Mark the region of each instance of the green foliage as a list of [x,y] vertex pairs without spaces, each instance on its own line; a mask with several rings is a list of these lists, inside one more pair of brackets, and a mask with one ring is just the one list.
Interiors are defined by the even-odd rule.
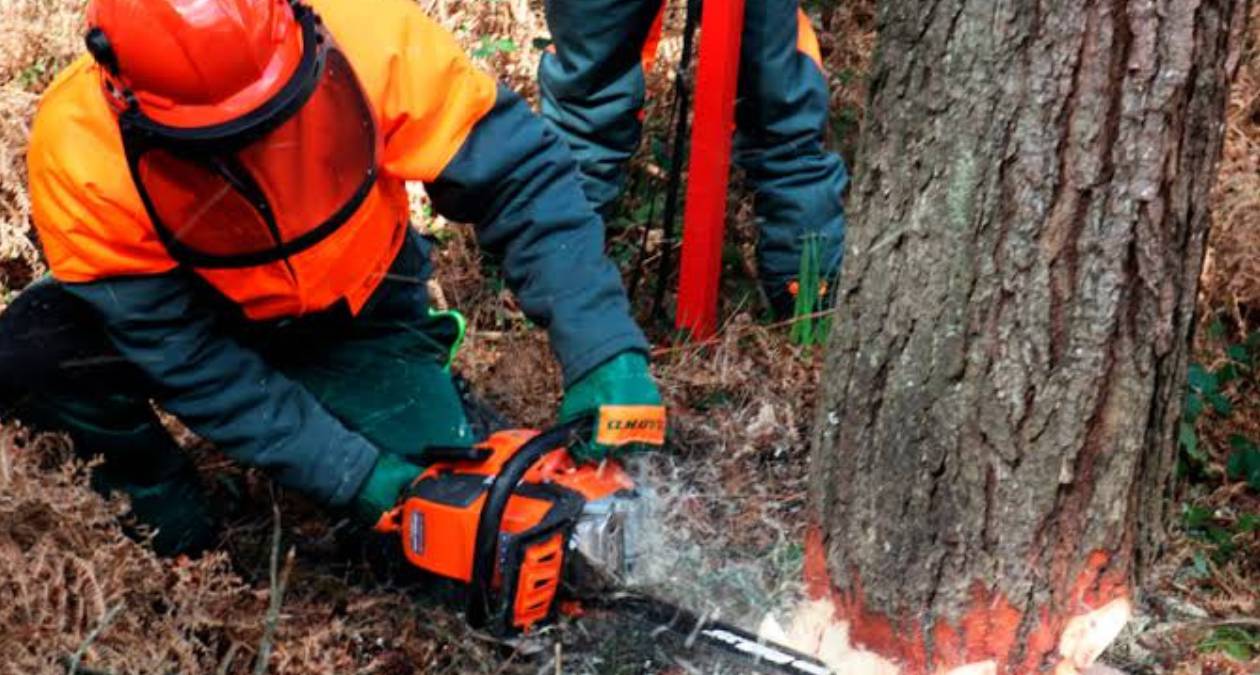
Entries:
[[[609,241],[607,245],[607,254],[620,269],[627,269],[633,264],[639,251],[637,243],[622,238]],[[610,230],[613,229],[610,225]]]
[[819,316],[826,305],[825,298],[827,279],[823,278],[821,266],[821,246],[818,237],[807,237],[803,243],[803,250],[798,279],[798,285],[790,334],[791,341],[795,344],[807,346],[823,344],[830,331],[831,317],[827,315]]
[[[1223,361],[1212,370],[1200,363],[1192,363],[1187,370],[1188,391],[1183,406],[1183,413],[1178,433],[1178,443],[1182,453],[1182,473],[1196,474],[1204,472],[1210,458],[1199,441],[1197,426],[1208,419],[1224,419],[1233,414],[1235,406],[1230,393],[1240,381],[1253,375],[1257,349],[1260,345],[1260,333],[1255,333],[1240,343],[1230,344],[1225,347]],[[1249,449],[1235,450],[1238,459],[1232,460],[1246,477],[1251,476],[1246,470],[1260,460],[1254,447],[1242,439]],[[1219,320],[1209,325],[1207,332],[1211,339],[1220,339],[1224,333],[1223,325]]]
[[[1225,562],[1237,551],[1236,538],[1248,536],[1255,526],[1254,521],[1241,519],[1231,521],[1227,518],[1219,517],[1216,511],[1211,507],[1200,505],[1183,504],[1182,521],[1187,533],[1192,537],[1208,544],[1212,558],[1217,562]],[[1195,572],[1206,573],[1206,560],[1202,561],[1195,559]],[[1200,550],[1196,555],[1203,555]],[[1206,577],[1203,573],[1201,578]]]
[[56,72],[60,65],[55,57],[43,57],[35,60],[18,73],[16,80],[22,89],[31,92],[37,92],[43,88]]
[[[638,230],[655,227],[656,221],[664,211],[664,194],[650,193],[640,194],[636,193],[618,202],[614,213],[605,218],[606,226],[610,233],[622,233],[633,229]],[[639,238],[635,237],[636,243]]]
[[772,568],[785,570],[794,573],[790,576],[797,576],[804,565],[804,546],[797,542],[789,542],[783,545],[775,547],[771,552]]
[[1243,436],[1236,434],[1230,437],[1230,444],[1233,449],[1227,460],[1226,469],[1227,478],[1246,481],[1252,489],[1260,491],[1260,448]]
[[1191,572],[1194,578],[1202,580],[1210,578],[1212,573],[1206,556],[1202,550],[1197,550],[1193,552]]
[[861,126],[862,111],[858,107],[848,104],[842,104],[837,106],[830,116],[830,121],[833,143],[847,163],[851,166],[855,163],[858,137]]
[[1213,630],[1211,634],[1199,643],[1198,647],[1201,652],[1220,652],[1238,661],[1247,662],[1260,654],[1260,631],[1250,630],[1237,626],[1222,626]]
[[500,53],[512,53],[518,51],[518,46],[513,40],[506,38],[493,38],[489,36],[481,36],[477,45],[472,51],[472,55],[476,58],[488,58]]
[[653,162],[664,172],[668,172],[672,170],[673,162],[673,157],[664,137],[659,135],[653,135],[649,141],[649,148]]
[[1260,525],[1260,514],[1242,512],[1238,506],[1213,497],[1220,488],[1233,481],[1244,481],[1254,490],[1260,491],[1260,449],[1253,440],[1236,431],[1238,424],[1233,418],[1237,410],[1253,411],[1257,385],[1255,365],[1260,351],[1260,332],[1240,341],[1229,341],[1224,323],[1218,320],[1208,325],[1205,336],[1214,344],[1212,364],[1192,363],[1187,370],[1187,392],[1178,431],[1179,474],[1190,482],[1189,498],[1182,506],[1181,518],[1185,533],[1202,544],[1194,554],[1189,572],[1195,578],[1208,581],[1213,573],[1210,563],[1225,564],[1244,551]]

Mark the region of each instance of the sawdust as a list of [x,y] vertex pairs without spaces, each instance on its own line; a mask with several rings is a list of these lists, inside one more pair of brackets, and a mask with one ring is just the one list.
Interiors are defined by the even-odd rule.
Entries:
[[802,603],[790,610],[788,627],[784,628],[775,613],[767,613],[762,620],[758,632],[759,637],[789,646],[805,654],[816,656],[834,672],[856,675],[896,675],[900,672],[896,665],[869,652],[856,648],[850,642],[847,622],[834,622],[835,608],[829,600],[816,600]]

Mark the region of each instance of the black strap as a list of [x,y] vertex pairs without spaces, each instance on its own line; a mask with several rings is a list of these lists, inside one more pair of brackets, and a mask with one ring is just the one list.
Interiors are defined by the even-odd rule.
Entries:
[[662,226],[663,233],[656,286],[650,316],[653,320],[662,318],[665,292],[673,268],[673,249],[676,241],[675,228],[683,167],[686,160],[689,120],[690,94],[693,87],[689,87],[688,78],[694,47],[694,36],[699,24],[701,0],[688,0],[682,46],[675,82],[675,97],[672,121],[674,130],[671,164],[668,176],[666,197]]
[[485,462],[493,453],[489,448],[470,446],[428,446],[415,455],[407,457],[423,467],[437,462],[460,461]]

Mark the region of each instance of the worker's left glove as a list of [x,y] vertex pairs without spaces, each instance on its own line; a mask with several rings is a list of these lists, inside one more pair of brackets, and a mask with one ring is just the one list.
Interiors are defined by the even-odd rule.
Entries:
[[[598,414],[620,407],[630,411],[661,406],[661,396],[649,369],[647,357],[638,351],[624,351],[603,363],[570,385],[564,396],[559,414],[559,422],[566,422],[587,413]],[[641,442],[622,443],[611,440],[608,431],[597,425],[591,437],[580,441],[570,448],[570,453],[578,462],[598,462],[610,455],[618,456],[626,453],[651,449],[653,445]],[[660,426],[659,435],[663,440],[663,408],[646,420],[634,420]]]
[[392,454],[382,452],[353,500],[355,513],[362,522],[373,527],[385,512],[392,510],[397,504],[399,497],[405,488],[415,480],[423,471],[420,467]]

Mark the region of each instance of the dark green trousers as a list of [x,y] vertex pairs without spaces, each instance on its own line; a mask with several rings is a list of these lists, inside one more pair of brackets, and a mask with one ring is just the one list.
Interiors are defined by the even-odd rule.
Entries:
[[[772,299],[786,294],[788,282],[798,276],[807,241],[815,242],[824,279],[835,275],[842,261],[845,221],[841,198],[849,179],[843,160],[824,146],[829,100],[826,79],[818,64],[798,48],[798,0],[748,0],[745,10],[736,111],[736,130],[733,160],[745,173],[752,189],[759,232],[757,250],[761,279]],[[546,19],[556,48],[542,55],[538,72],[542,114],[569,145],[581,169],[584,191],[595,208],[606,212],[625,186],[627,162],[638,147],[643,127],[639,117],[646,96],[642,57],[652,26],[664,0],[545,0]]]
[[[215,544],[215,520],[189,459],[162,428],[149,401],[163,396],[134,365],[117,356],[98,317],[55,282],[46,280],[29,287],[0,316],[0,419],[16,417],[37,428],[69,432],[81,456],[105,459],[93,476],[95,487],[103,492],[122,491],[129,495],[136,520],[157,530],[153,545],[162,554],[195,552]],[[462,330],[461,320],[416,306],[413,294],[387,280],[362,315],[353,318],[343,309],[308,319],[263,325],[225,321],[225,327],[243,344],[263,355],[267,362],[309,390],[327,410],[382,451],[408,455],[431,445],[468,445],[474,441],[448,367]]]

